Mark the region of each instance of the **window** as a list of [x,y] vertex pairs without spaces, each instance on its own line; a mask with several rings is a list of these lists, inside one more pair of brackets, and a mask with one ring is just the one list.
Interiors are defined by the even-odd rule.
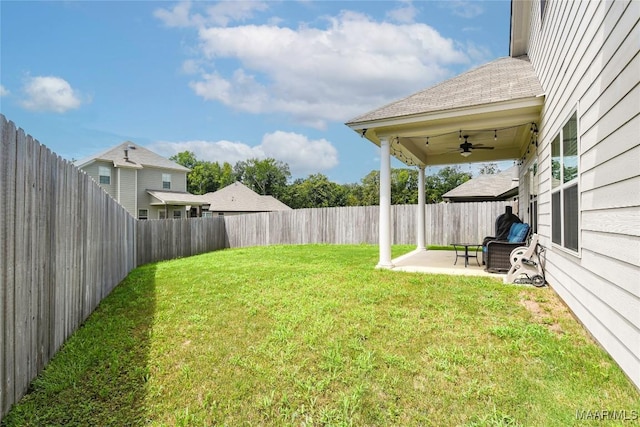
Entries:
[[158,218],[161,219],[166,219],[166,214],[164,210],[160,210],[158,213]]
[[173,218],[176,219],[182,218],[181,217],[181,210],[174,210],[173,213]]
[[551,157],[552,165],[552,191],[551,195],[552,213],[552,242],[574,251],[578,251],[579,217],[578,198],[579,194],[578,189],[578,143],[577,112],[573,114],[553,140]]
[[143,220],[147,220],[148,218],[148,210],[146,209],[140,209],[138,215],[138,219]]
[[163,173],[162,176],[162,188],[165,189],[171,189],[171,174],[167,174]]
[[110,185],[111,171],[110,167],[99,166],[99,183],[102,184]]

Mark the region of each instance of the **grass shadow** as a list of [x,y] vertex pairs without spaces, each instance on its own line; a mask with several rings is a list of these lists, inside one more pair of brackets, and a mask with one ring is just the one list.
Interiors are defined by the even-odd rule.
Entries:
[[155,264],[150,264],[136,269],[106,297],[84,323],[70,338],[38,377],[32,382],[26,395],[16,404],[2,421],[1,426],[82,426],[90,422],[95,425],[127,425],[132,426],[146,424],[146,414],[144,408],[146,385],[149,375],[148,363],[152,326],[156,303]]

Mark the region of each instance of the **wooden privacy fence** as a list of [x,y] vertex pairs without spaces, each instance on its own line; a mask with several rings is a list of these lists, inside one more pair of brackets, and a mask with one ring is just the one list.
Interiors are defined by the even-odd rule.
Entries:
[[[210,218],[137,221],[137,247],[138,265],[157,261],[183,257],[225,248],[272,245],[277,244],[378,244],[379,207],[375,206],[303,209]],[[426,241],[428,245],[448,245],[455,242],[481,242],[484,236],[493,234],[495,217],[504,212],[507,202],[483,202],[479,203],[465,203],[426,205]],[[393,205],[392,210],[392,244],[415,244],[417,233],[417,205]]]
[[[316,243],[339,244],[358,244],[362,243],[377,244],[379,235],[379,207],[375,206],[304,209],[224,217],[228,247],[236,247],[279,244],[297,244]],[[484,237],[493,233],[495,217],[504,212],[507,202],[483,202],[481,203],[457,203],[426,205],[426,241],[428,245],[446,245],[456,242],[481,242]],[[393,205],[391,209],[393,244],[415,244],[417,233],[417,205]]]
[[[86,174],[45,147],[0,115],[0,308],[0,418],[22,397],[30,383],[67,339],[111,291],[136,266],[152,262],[193,255],[220,249],[261,245],[321,243],[332,244],[378,244],[378,206],[308,209],[208,218],[137,221]],[[445,245],[455,241],[481,242],[482,237],[492,232],[494,218],[504,211],[505,202],[426,205],[426,244]],[[416,205],[392,206],[393,244],[416,244]]]
[[137,265],[141,265],[162,260],[167,260],[209,252],[229,247],[226,237],[224,218],[219,216],[212,218],[194,218],[175,220],[170,219],[162,220],[143,220],[137,221]]
[[136,265],[135,220],[85,174],[24,133],[0,115],[1,146],[0,151],[0,308],[0,416],[5,415],[11,405],[22,397],[31,381],[99,303]]

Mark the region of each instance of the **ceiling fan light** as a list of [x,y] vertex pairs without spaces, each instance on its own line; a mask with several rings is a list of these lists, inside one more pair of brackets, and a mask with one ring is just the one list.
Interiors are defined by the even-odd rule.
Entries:
[[471,155],[471,152],[469,151],[462,151],[461,154],[463,157],[467,157]]

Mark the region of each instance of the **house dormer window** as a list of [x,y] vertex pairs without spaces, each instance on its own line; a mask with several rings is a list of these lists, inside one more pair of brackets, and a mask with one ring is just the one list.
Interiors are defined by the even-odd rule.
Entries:
[[111,175],[111,170],[109,167],[99,166],[98,170],[99,174],[99,183],[102,184],[110,185]]
[[165,189],[171,189],[171,174],[167,174],[163,173],[162,176],[162,188]]
[[574,112],[553,140],[551,146],[552,150],[551,157],[551,178],[552,191],[551,195],[552,209],[552,242],[570,250],[577,252],[579,243],[579,200],[578,181],[579,169],[578,146],[578,128],[577,113]]

